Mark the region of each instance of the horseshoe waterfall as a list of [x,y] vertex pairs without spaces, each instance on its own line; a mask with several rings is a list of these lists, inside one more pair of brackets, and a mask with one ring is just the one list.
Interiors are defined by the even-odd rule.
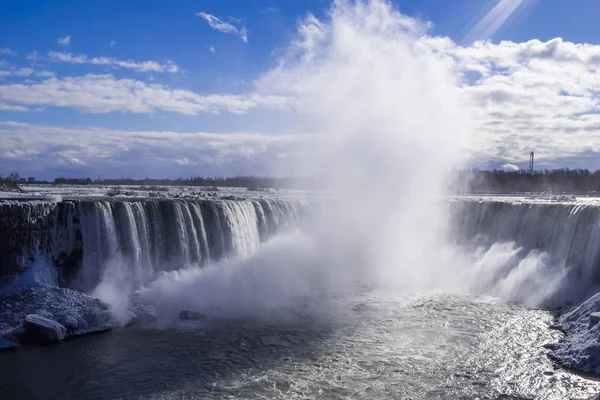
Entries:
[[[0,322],[2,348],[52,343],[97,332],[114,331],[100,340],[125,352],[119,365],[130,366],[138,356],[148,351],[178,371],[177,378],[162,370],[157,381],[173,387],[175,395],[211,394],[210,372],[219,371],[227,382],[234,378],[218,352],[234,351],[236,363],[252,372],[266,368],[289,383],[298,378],[307,387],[320,375],[333,382],[341,381],[368,396],[371,373],[338,360],[359,360],[367,354],[382,365],[409,366],[402,381],[409,385],[394,389],[412,399],[424,374],[434,380],[443,380],[449,369],[458,375],[448,385],[451,393],[466,393],[466,399],[489,394],[561,399],[566,390],[580,395],[600,390],[600,385],[568,372],[572,369],[589,372],[600,372],[600,358],[596,356],[600,326],[591,319],[600,309],[600,295],[594,293],[600,281],[600,201],[594,198],[522,196],[455,196],[440,200],[449,220],[436,248],[427,248],[436,261],[424,269],[398,267],[382,279],[377,273],[379,259],[370,253],[379,241],[392,239],[399,249],[410,238],[372,229],[370,204],[357,204],[353,212],[369,221],[361,230],[337,233],[319,211],[331,208],[334,198],[277,197],[271,194],[259,197],[186,198],[130,198],[6,199],[0,202],[0,270],[3,288],[0,297],[4,310]],[[286,371],[288,361],[301,369],[308,359],[327,357],[331,350],[345,358],[329,361],[334,371],[307,371],[300,377]],[[118,375],[125,380],[99,398],[114,398],[131,385],[144,394],[148,387],[136,381],[135,369]],[[179,389],[180,377],[197,376],[197,364],[175,354],[191,349],[203,360],[200,380]],[[51,392],[58,397],[77,390],[90,394],[91,384],[65,384]],[[91,379],[99,364],[83,359],[75,363]],[[387,343],[373,346],[373,329],[387,332]],[[65,367],[73,362],[67,351],[55,361]],[[45,324],[46,330],[35,335],[27,326]],[[351,248],[336,241],[337,235],[353,241]],[[78,340],[76,347],[91,352],[88,342]],[[539,376],[560,376],[559,384]],[[267,386],[258,389],[269,396],[275,393]],[[111,374],[110,368],[101,367],[103,374]],[[435,341],[426,340],[435,331]],[[253,389],[242,389],[249,397]]]
[[160,272],[207,264],[229,256],[249,256],[258,250],[259,244],[279,232],[296,226],[309,207],[304,201],[271,199],[235,200],[158,200],[138,199],[130,201],[89,200],[56,202],[46,201],[5,201],[0,203],[2,256],[0,270],[4,276],[21,273],[32,266],[42,263],[48,268],[56,268],[61,285],[89,291],[97,285],[105,270],[113,262],[119,262],[136,285],[146,284]]

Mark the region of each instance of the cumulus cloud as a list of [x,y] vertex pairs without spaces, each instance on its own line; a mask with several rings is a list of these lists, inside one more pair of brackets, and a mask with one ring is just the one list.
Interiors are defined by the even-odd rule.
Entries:
[[33,51],[28,54],[27,54],[25,58],[30,61],[34,62],[37,61],[38,57],[38,53],[37,51]]
[[[537,164],[547,167],[568,165],[580,156],[591,170],[600,166],[600,45],[569,42],[559,38],[546,41],[534,40],[523,42],[502,41],[498,43],[479,41],[466,45],[459,45],[449,38],[431,36],[428,23],[397,14],[391,19],[385,19],[385,15],[374,19],[361,20],[358,13],[345,15],[344,24],[361,25],[364,29],[377,30],[379,26],[369,26],[375,21],[393,29],[411,32],[413,50],[436,54],[439,62],[454,69],[463,102],[477,133],[465,152],[478,162],[492,162],[497,169],[528,162],[530,151],[535,151]],[[259,109],[299,111],[315,105],[302,103],[305,92],[316,89],[308,86],[302,74],[281,76],[291,61],[306,68],[294,70],[310,74],[311,61],[329,48],[331,40],[339,40],[338,49],[364,55],[367,68],[374,48],[357,48],[358,38],[349,37],[346,30],[331,31],[332,27],[328,21],[309,15],[300,22],[295,41],[289,46],[290,54],[286,54],[254,82],[254,90],[241,94],[199,94],[191,91],[129,79],[119,79],[109,75],[90,75],[49,79],[39,82],[0,84],[0,108],[25,111],[30,107],[44,106],[65,107],[96,113],[116,111],[136,113],[151,113],[166,111],[189,115],[226,111],[239,114]],[[56,51],[48,56],[56,61],[83,64],[92,64],[156,72],[168,70],[170,63],[121,61],[105,57],[92,57]],[[242,36],[242,28],[205,13],[199,13],[213,28],[226,33]],[[500,21],[517,8],[516,2],[503,2],[505,8],[497,12],[490,21]],[[322,107],[335,107],[337,99],[323,96]],[[377,112],[376,103],[363,105],[364,109],[356,112]],[[27,69],[11,69],[10,75],[27,76]],[[390,52],[394,50],[388,37],[380,46]],[[381,93],[388,93],[388,88],[382,86]],[[340,59],[341,66],[347,60]],[[357,56],[348,52],[348,57]]]
[[[558,38],[546,41],[534,40],[519,43],[508,41],[497,43],[481,40],[463,47],[447,37],[436,37],[429,35],[428,24],[405,16],[397,15],[392,19],[361,19],[361,7],[372,7],[377,12],[377,5],[383,2],[365,3],[358,2],[356,14],[346,14],[338,25],[349,24],[374,31],[380,28],[368,25],[374,21],[384,21],[380,25],[395,24],[397,30],[411,32],[417,38],[412,43],[416,54],[432,52],[437,55],[439,63],[450,65],[456,73],[464,107],[476,133],[464,151],[472,161],[491,160],[498,166],[528,161],[530,151],[535,151],[539,165],[558,166],[585,153],[588,169],[600,168],[600,54],[600,45],[571,43]],[[299,24],[298,34],[289,54],[283,57],[276,66],[259,80],[258,87],[270,93],[286,96],[296,110],[315,105],[297,103],[307,91],[313,90],[300,73],[281,76],[289,63],[306,66],[298,71],[312,74],[313,59],[318,59],[332,47],[361,53],[368,61],[377,56],[372,47],[358,48],[359,38],[349,37],[350,29],[337,28],[326,21],[310,15]],[[515,3],[503,2],[505,9],[494,17],[502,19],[519,6]],[[335,107],[339,99],[323,97],[322,107]],[[393,36],[389,35],[385,38],[387,51],[393,53]],[[359,112],[383,112],[373,109],[375,103],[367,105]],[[338,61],[341,69],[355,55],[350,52],[346,59]],[[374,72],[374,78],[369,82],[376,82],[375,76],[383,72]],[[387,88],[382,88],[382,96],[386,93]],[[333,73],[331,79],[338,78]]]
[[57,42],[59,44],[66,47],[70,45],[71,40],[71,36],[69,35],[63,38],[59,38]]
[[43,78],[54,77],[56,76],[56,73],[52,71],[46,70],[42,70],[37,72],[36,71],[36,75]]
[[[480,131],[477,150],[491,157],[499,157],[511,162],[526,160],[530,151],[534,150],[541,160],[547,161],[572,156],[583,151],[600,152],[600,96],[600,79],[597,73],[600,67],[600,45],[576,44],[557,38],[546,42],[535,40],[519,43],[504,41],[497,44],[489,42],[476,42],[473,46],[463,47],[451,43],[440,51],[454,59],[458,71],[464,77],[463,88],[466,102],[473,112]],[[468,75],[474,73],[477,77],[469,79]],[[589,168],[598,168],[596,164]]]
[[0,100],[9,104],[63,107],[67,107],[93,113],[104,113],[116,111],[122,111],[141,114],[159,111],[166,111],[189,115],[197,115],[201,113],[217,113],[224,111],[236,114],[242,114],[254,108],[283,108],[287,100],[282,97],[256,94],[238,95],[214,94],[202,96],[188,90],[174,89],[158,84],[153,84],[131,79],[118,79],[109,74],[101,75],[89,74],[85,76],[47,79],[41,82],[4,84],[0,86]]
[[518,171],[520,169],[517,165],[511,164],[505,164],[501,167],[505,170],[508,171]]
[[137,72],[168,72],[175,73],[180,72],[180,69],[173,61],[169,60],[163,64],[151,60],[139,62],[128,60],[119,60],[108,57],[89,57],[84,54],[75,54],[64,52],[49,52],[48,55],[49,60],[55,62],[64,62],[74,64],[87,64],[111,66],[110,67],[131,69]]
[[13,67],[6,70],[0,70],[0,77],[11,76],[26,77],[31,75],[34,71],[33,69],[29,68],[22,68],[18,69]]
[[289,154],[308,139],[295,135],[269,135],[257,133],[236,133],[220,134],[200,132],[140,131],[113,130],[100,128],[67,128],[10,122],[0,122],[0,170],[18,170],[25,174],[49,178],[59,175],[80,176],[93,176],[97,175],[119,177],[125,173],[129,176],[140,178],[146,177],[207,175],[260,174],[273,170],[282,154]]
[[0,101],[0,111],[14,111],[23,112],[30,111],[30,109],[26,107],[17,105],[14,105],[2,103]]
[[[226,22],[215,16],[204,12],[200,12],[195,15],[204,19],[208,23],[210,27],[221,32],[238,36],[243,41],[247,43],[248,41],[248,32],[244,26],[238,28],[232,23]],[[235,23],[240,23],[240,20],[230,17],[230,20]]]
[[0,55],[16,56],[17,54],[17,53],[13,51],[9,48],[0,48]]

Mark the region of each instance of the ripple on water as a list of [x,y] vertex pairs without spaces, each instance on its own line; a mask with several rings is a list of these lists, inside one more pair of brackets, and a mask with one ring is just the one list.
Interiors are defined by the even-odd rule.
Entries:
[[438,295],[400,297],[381,292],[365,291],[359,297],[320,299],[318,304],[283,320],[218,320],[206,322],[175,321],[165,325],[82,338],[51,347],[21,349],[0,355],[0,390],[7,398],[64,399],[73,398],[102,399],[248,398],[333,399],[359,398],[414,399],[494,399],[502,394],[544,399],[583,398],[600,391],[599,383],[554,368],[541,345],[558,339],[560,333],[547,328],[553,318],[548,312],[507,305],[497,300],[478,297]]

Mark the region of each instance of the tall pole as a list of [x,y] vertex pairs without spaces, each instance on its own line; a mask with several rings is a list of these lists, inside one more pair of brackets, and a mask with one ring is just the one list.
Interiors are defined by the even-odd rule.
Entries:
[[533,175],[534,167],[534,154],[533,150],[530,154],[529,174],[532,175]]

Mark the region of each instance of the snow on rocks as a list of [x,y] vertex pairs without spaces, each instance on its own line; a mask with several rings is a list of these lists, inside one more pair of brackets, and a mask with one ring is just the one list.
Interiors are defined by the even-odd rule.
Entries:
[[549,356],[565,367],[579,370],[585,372],[591,372],[600,373],[600,323],[600,290],[595,293],[562,315],[558,320],[557,327],[565,333],[565,337],[551,346],[552,350]]
[[594,312],[589,315],[589,320],[591,325],[594,325],[600,322],[600,312]]
[[107,304],[83,293],[64,288],[41,284],[36,284],[31,286],[0,293],[0,348],[13,347],[20,344],[39,343],[54,343],[69,337],[110,330],[116,325]]
[[55,321],[36,314],[28,314],[24,320],[24,327],[27,340],[31,342],[43,344],[60,342],[66,337],[67,329],[59,323]]

